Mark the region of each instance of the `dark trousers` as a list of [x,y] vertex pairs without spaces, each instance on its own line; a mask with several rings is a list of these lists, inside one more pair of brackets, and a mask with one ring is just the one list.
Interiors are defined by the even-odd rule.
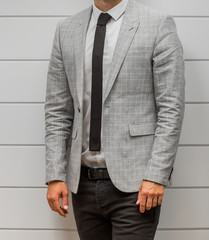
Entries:
[[119,190],[115,187],[110,179],[104,180],[91,180],[81,175],[78,192],[77,194],[72,193],[72,204],[78,232],[81,240],[153,240],[155,235],[157,226],[159,221],[161,205],[158,205],[150,210],[145,210],[145,213],[140,213],[139,208],[136,204],[138,192],[126,193]]

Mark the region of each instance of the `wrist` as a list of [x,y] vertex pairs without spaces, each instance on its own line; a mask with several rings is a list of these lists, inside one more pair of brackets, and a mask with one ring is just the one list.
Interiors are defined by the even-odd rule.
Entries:
[[52,180],[48,182],[48,185],[52,183],[59,182],[64,182],[61,180]]

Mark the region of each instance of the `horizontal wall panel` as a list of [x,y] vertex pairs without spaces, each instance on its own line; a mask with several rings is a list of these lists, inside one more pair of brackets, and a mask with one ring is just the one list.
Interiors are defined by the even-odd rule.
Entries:
[[[44,139],[45,132],[44,131],[44,104],[0,104],[1,119],[0,132],[1,132],[0,139],[0,144],[44,144],[45,140]],[[185,115],[182,130],[180,141],[180,144],[209,144],[209,126],[208,122],[209,116],[209,104],[186,104]]]
[[[60,239],[61,240],[79,240],[79,237],[77,231],[73,230],[74,231],[47,230],[0,230],[0,239],[13,240],[38,240],[36,239],[43,240],[56,240]],[[203,239],[198,239],[201,240],[205,240]]]
[[[0,26],[1,32],[0,45],[1,59],[49,59],[56,25],[59,20],[64,18],[55,18],[51,17],[47,18],[42,17],[36,18],[27,18],[22,17],[18,18],[0,18]],[[207,29],[209,24],[209,18],[175,18],[179,35],[184,47],[185,57],[187,59],[209,59],[209,31],[204,30]]]
[[183,45],[185,59],[209,59],[209,31],[207,31],[209,24],[209,18],[176,18],[175,20],[177,27],[177,29],[178,33]]
[[209,82],[208,78],[209,74],[209,61],[203,62],[191,61],[193,62],[186,62],[185,64],[185,68],[186,88],[186,92],[185,90],[186,96],[186,101],[189,102],[209,102]]
[[[0,228],[41,228],[71,229],[75,229],[75,222],[71,202],[71,196],[69,193],[69,208],[68,213],[66,218],[62,217],[57,213],[51,210],[48,204],[46,197],[47,189],[21,189],[9,188],[11,189],[2,188],[0,191],[0,197],[1,201],[0,208],[1,215],[0,222]],[[7,214],[12,213],[12,218]]]
[[209,104],[187,104],[185,110],[185,114],[180,140],[180,144],[209,144],[209,126],[208,122],[209,118]]
[[[156,233],[155,240],[208,240],[209,236],[209,230],[200,230],[193,229],[189,230],[165,230],[167,231],[158,230]],[[192,209],[191,210],[192,212]]]
[[209,228],[209,207],[208,203],[209,195],[209,189],[166,189],[164,195],[160,221],[159,224],[159,228]]
[[172,174],[172,186],[175,187],[209,187],[209,176],[208,172],[209,166],[209,147],[181,147],[181,145],[178,149],[176,159],[174,166],[174,170]]
[[45,133],[44,124],[45,126],[44,119],[44,104],[0,104],[1,119],[0,130],[1,134],[0,135],[0,144],[44,144],[44,137]]
[[142,3],[164,12],[176,16],[209,16],[209,4],[208,0],[198,0],[200,1],[194,0],[174,0],[176,1],[170,0],[138,0]]
[[0,16],[15,15],[24,15],[28,16],[35,15],[42,15],[46,16],[53,15],[70,15],[82,10],[91,5],[91,0],[75,0],[77,1],[69,0],[43,0],[45,1],[37,0],[18,0],[18,2],[11,0],[1,0]]
[[[0,62],[1,81],[0,96],[0,102],[45,102],[46,85],[48,66],[48,61],[7,61],[5,62]],[[186,83],[186,102],[209,102],[209,83],[208,79],[209,71],[209,62],[199,61],[201,62],[196,61],[192,62],[188,61],[185,63],[186,67],[185,71]]]
[[[46,199],[46,189],[0,189],[0,197],[1,201],[0,210],[1,214],[0,223],[1,228],[35,228],[48,229],[52,228],[61,229],[76,229],[71,206],[70,207],[69,214],[66,219],[60,216],[56,213],[50,210]],[[160,221],[159,228],[209,228],[209,207],[208,203],[209,193],[208,189],[166,189],[163,202]],[[10,213],[12,213],[12,218],[8,216],[8,208]]]
[[[7,187],[11,186],[26,187],[46,187],[45,182],[45,147],[39,146],[0,146],[0,187],[2,186]],[[209,176],[208,171],[209,167],[209,163],[208,159],[209,155],[209,147],[179,147],[178,150],[173,173],[172,175],[173,181],[172,187],[209,187]]]
[[[87,7],[91,4],[91,0],[84,0],[86,1],[79,0],[75,1],[69,0],[50,0],[40,1],[42,0],[35,1],[19,0],[18,4],[11,0],[1,0],[1,4],[0,15],[4,16],[7,15],[29,15],[27,16],[34,15],[64,15],[73,14]],[[148,5],[152,7],[169,13],[173,15],[188,16],[186,15],[193,16],[209,16],[209,5],[207,0],[198,0],[200,1],[192,0],[183,0],[185,1],[178,0],[172,1],[174,0],[139,0],[142,4]]]
[[28,147],[20,146],[0,146],[0,186],[25,186],[23,187],[32,186],[45,186],[45,146],[26,146]]
[[8,62],[0,62],[1,81],[0,96],[0,102],[45,102],[46,86],[47,75],[48,65],[48,61],[33,62],[33,61],[24,62],[14,61]]
[[[64,240],[79,240],[79,238],[78,234],[76,230],[68,231],[46,230],[0,230],[0,237],[1,239],[22,240],[57,240],[57,239]],[[209,230],[194,230],[189,230],[157,230],[155,238],[155,240],[187,240],[208,240],[209,232]]]
[[19,18],[0,18],[0,27],[1,31],[0,46],[0,54],[1,52],[0,58],[3,59],[48,59],[50,56],[54,34],[57,23],[61,18],[51,18],[53,17],[45,18],[44,17],[38,18],[26,18],[23,17]]

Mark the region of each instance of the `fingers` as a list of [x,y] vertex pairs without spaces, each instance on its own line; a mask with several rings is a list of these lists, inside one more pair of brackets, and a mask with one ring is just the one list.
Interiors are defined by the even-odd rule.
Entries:
[[[67,212],[68,214],[67,208],[68,210],[68,194],[67,187],[66,183],[62,182],[53,182],[55,183],[50,183],[48,187],[47,196],[48,203],[51,209],[56,212],[60,215],[64,217],[66,217]],[[63,208],[61,207],[59,202],[59,198],[62,198],[62,202]]]
[[47,197],[48,201],[49,204],[51,209],[56,212],[60,214],[61,216],[66,217],[65,213],[64,212],[61,208],[59,202],[59,198],[56,196],[52,196],[54,195]]
[[59,200],[56,200],[52,202],[52,207],[53,211],[54,211],[61,215],[61,216],[66,217],[66,215],[62,209],[61,209],[60,205]]
[[163,196],[163,192],[160,192],[158,198],[158,205],[161,205],[162,204]]
[[153,207],[155,207],[162,204],[164,190],[164,186],[163,185],[148,181],[143,181],[139,188],[138,199],[136,203],[138,205],[140,205],[139,209],[142,214],[143,212],[144,214],[145,210],[149,210]]
[[137,200],[136,204],[141,206],[138,208],[140,208],[140,212],[144,213],[143,212],[145,211],[146,201],[146,195],[143,195],[141,191],[139,191],[138,198],[138,202]]
[[63,207],[66,211],[66,213],[69,207],[68,206],[68,193],[67,192],[63,192],[62,197],[62,205]]
[[156,207],[158,204],[158,197],[156,196],[154,197],[153,198],[152,203],[152,207]]
[[144,196],[141,198],[140,205],[140,212],[143,213],[145,212],[146,204],[146,196]]
[[140,204],[141,196],[141,186],[140,186],[138,194],[138,199],[136,203],[138,206]]
[[148,195],[146,205],[145,209],[146,207],[146,210],[150,210],[152,208],[153,202],[153,196],[152,195]]

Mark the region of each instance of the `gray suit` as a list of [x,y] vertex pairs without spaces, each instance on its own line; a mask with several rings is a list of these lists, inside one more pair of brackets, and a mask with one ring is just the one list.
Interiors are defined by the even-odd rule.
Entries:
[[[102,141],[107,167],[112,181],[117,188],[125,192],[131,192],[138,191],[142,179],[158,182],[167,186],[171,185],[171,174],[177,150],[180,135],[184,112],[185,85],[183,51],[182,46],[177,34],[175,24],[172,17],[151,9],[133,0],[129,0],[123,20],[115,50],[106,90],[104,95],[103,118],[103,137]],[[83,59],[85,39],[85,35],[91,15],[92,7],[77,14],[59,22],[56,29],[48,72],[47,89],[45,108],[46,134],[46,182],[57,179],[67,182],[69,190],[76,193],[78,189],[81,161],[82,135],[82,124],[83,116],[82,112],[83,96]]]

